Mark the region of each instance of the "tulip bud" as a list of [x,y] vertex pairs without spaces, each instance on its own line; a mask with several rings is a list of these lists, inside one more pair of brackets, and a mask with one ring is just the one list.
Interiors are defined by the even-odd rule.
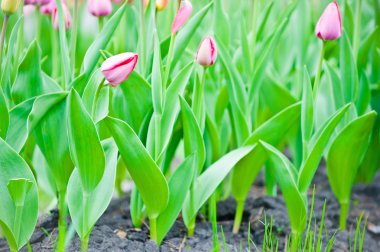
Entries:
[[111,57],[104,61],[101,67],[101,71],[107,81],[114,87],[118,85],[127,79],[134,69],[136,65],[138,60],[138,55],[135,53],[127,52],[125,53],[119,54]]
[[56,7],[56,3],[55,0],[51,0],[46,4],[42,5],[40,8],[40,12],[43,14],[48,15],[52,15],[53,12]]
[[[67,31],[70,27],[71,23],[71,16],[69,11],[65,3],[62,0],[62,5],[64,16],[65,26]],[[52,16],[53,26],[54,28],[58,30],[59,28],[59,20],[57,6],[55,6],[53,10]]]
[[112,12],[112,5],[111,0],[89,0],[88,3],[88,9],[90,13],[94,16],[98,17],[107,16],[111,14]]
[[24,0],[24,5],[34,5],[38,2],[36,0]]
[[199,64],[205,67],[206,67],[210,66],[214,64],[217,57],[217,52],[216,45],[214,40],[211,36],[207,36],[201,43],[198,49],[197,56],[196,54],[196,59],[198,63]]
[[1,8],[2,10],[5,14],[10,15],[14,13],[19,8],[21,0],[2,0],[1,4]]
[[156,9],[159,11],[164,10],[162,9],[166,8],[167,4],[168,4],[168,0],[156,0]]
[[23,8],[23,14],[24,16],[28,16],[30,15],[35,11],[36,7],[33,5],[25,5]]
[[334,1],[327,6],[319,20],[316,26],[315,33],[317,37],[323,40],[334,40],[338,39],[341,36],[342,32],[342,24],[340,10],[338,5],[336,1]]
[[173,35],[174,34],[181,28],[188,19],[190,16],[192,12],[192,5],[190,1],[188,0],[182,0],[180,6],[179,10],[178,10],[173,22],[171,31]]

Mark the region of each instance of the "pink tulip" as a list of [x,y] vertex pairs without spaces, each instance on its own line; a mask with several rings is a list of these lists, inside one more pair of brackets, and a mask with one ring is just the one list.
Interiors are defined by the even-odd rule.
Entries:
[[138,59],[138,54],[129,52],[119,54],[111,57],[104,61],[101,67],[101,71],[108,82],[114,87],[118,85],[127,79],[134,69],[137,63]]
[[[111,0],[116,4],[121,4],[126,1],[124,0]],[[128,3],[130,2],[129,0]]]
[[25,0],[24,3],[24,5],[35,5],[37,2],[37,0]]
[[112,12],[112,4],[111,0],[88,0],[88,9],[90,13],[94,16],[98,17],[107,16],[111,14]]
[[162,9],[166,8],[167,4],[168,4],[168,0],[156,0],[156,9],[159,11],[164,10]]
[[171,30],[172,34],[175,34],[184,24],[188,19],[190,16],[192,12],[192,5],[190,1],[188,0],[182,0],[181,3],[180,7],[174,19]]
[[44,5],[49,3],[51,1],[49,0],[25,0],[24,3],[24,5]]
[[316,26],[315,33],[317,37],[323,40],[334,40],[338,39],[341,36],[342,32],[342,24],[340,10],[338,5],[336,1],[334,1],[327,6],[319,20]]
[[[71,22],[71,17],[70,12],[68,8],[64,2],[62,0],[62,4],[64,16],[66,30],[68,30],[70,28]],[[53,27],[58,30],[59,28],[58,13],[57,6],[55,6],[53,10],[52,15]]]
[[197,62],[201,65],[205,67],[206,67],[210,66],[214,64],[217,57],[217,52],[216,45],[214,40],[211,36],[207,36],[201,43],[198,49],[198,51],[196,57]]
[[48,15],[52,15],[53,12],[56,7],[56,3],[55,0],[51,0],[46,4],[41,6],[40,8],[40,12],[43,14]]

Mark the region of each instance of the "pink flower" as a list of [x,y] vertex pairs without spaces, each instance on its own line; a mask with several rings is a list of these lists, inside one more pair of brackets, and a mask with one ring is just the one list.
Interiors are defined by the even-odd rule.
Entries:
[[323,40],[335,40],[339,38],[341,36],[342,32],[342,23],[340,11],[339,7],[336,1],[334,1],[327,6],[319,20],[316,26],[315,33],[317,37]]
[[36,7],[33,5],[25,5],[23,8],[23,14],[24,16],[28,16],[35,11]]
[[197,62],[201,65],[205,67],[206,67],[210,66],[214,64],[217,57],[217,52],[216,45],[214,40],[211,36],[207,36],[201,43],[198,49],[198,51],[196,57]]
[[51,1],[49,0],[25,0],[24,3],[24,5],[44,5],[49,3]]
[[112,12],[112,4],[111,0],[88,0],[88,9],[90,13],[94,16],[98,17],[107,16],[111,14]]
[[114,87],[118,85],[127,79],[134,69],[137,63],[138,59],[138,54],[130,52],[119,54],[111,57],[104,61],[101,67],[101,71],[107,81]]
[[[70,27],[71,23],[71,17],[70,12],[68,8],[64,2],[62,0],[63,14],[64,12],[65,26],[67,31]],[[54,8],[52,14],[52,20],[54,28],[58,30],[59,28],[59,24],[58,13],[57,6],[54,6]]]
[[192,5],[190,1],[188,0],[182,0],[181,3],[180,7],[174,19],[171,30],[172,34],[175,34],[184,24],[188,19],[190,16],[192,12]]
[[40,8],[40,12],[43,14],[48,15],[52,15],[53,12],[56,7],[56,3],[55,0],[51,0],[46,4],[42,5]]
[[24,5],[33,5],[37,3],[37,0],[25,0],[24,3]]

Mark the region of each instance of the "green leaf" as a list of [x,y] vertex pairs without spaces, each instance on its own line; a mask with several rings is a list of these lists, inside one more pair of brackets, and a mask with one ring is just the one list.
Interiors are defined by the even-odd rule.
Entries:
[[365,68],[370,60],[368,59],[370,58],[372,53],[371,50],[374,46],[376,42],[376,40],[379,36],[379,31],[380,31],[379,27],[377,27],[372,31],[373,32],[367,36],[363,41],[358,53],[357,66],[360,68]]
[[[67,192],[68,205],[72,222],[73,220],[74,227],[80,238],[83,239],[90,233],[93,227],[107,208],[112,198],[114,187],[116,173],[117,155],[118,152],[116,146],[112,140],[105,140],[102,144],[106,159],[106,168],[104,174],[99,183],[89,194],[86,199],[82,196],[85,192],[81,182],[81,178],[78,169],[74,170],[69,180]],[[84,227],[84,216],[87,216],[86,225]],[[84,206],[88,207],[86,211]],[[83,203],[85,199],[87,203]]]
[[68,96],[67,109],[67,119],[68,135],[70,154],[73,162],[77,168],[80,175],[83,188],[86,193],[91,193],[97,186],[103,176],[105,168],[105,157],[95,125],[83,104],[83,103],[78,93],[73,88]]
[[270,166],[275,170],[274,174],[282,192],[288,212],[289,217],[292,230],[292,232],[297,233],[299,236],[303,232],[306,226],[307,216],[307,198],[302,196],[297,186],[297,182],[295,176],[295,168],[286,157],[286,156],[272,146],[264,142],[259,142],[266,150],[268,154],[268,161]]
[[344,32],[343,37],[340,41],[340,60],[341,82],[343,89],[344,98],[346,103],[353,102],[355,101],[357,93],[359,80],[358,79],[358,73],[355,61],[352,50],[351,44],[349,40],[348,35]]
[[331,187],[339,202],[347,203],[350,199],[351,189],[355,179],[359,166],[368,147],[371,132],[376,116],[376,112],[373,111],[352,121],[339,133],[330,147],[327,158],[327,172]]
[[129,77],[126,82],[120,85],[114,89],[113,97],[112,102],[111,115],[121,119],[126,122],[132,127],[135,132],[139,132],[143,124],[145,118],[149,112],[152,108],[152,101],[151,88],[148,82],[140,75],[134,70]]
[[12,98],[16,105],[30,98],[43,94],[51,92],[57,92],[61,90],[59,86],[55,85],[48,85],[44,80],[42,75],[41,66],[41,51],[36,40],[34,40],[30,45],[27,50],[27,51],[18,68],[17,75],[14,83],[12,87]]
[[160,244],[175,222],[182,208],[184,202],[189,191],[192,180],[193,175],[196,170],[196,160],[194,155],[191,155],[182,162],[176,169],[170,179],[168,183],[169,189],[169,198],[168,205],[164,212],[160,214],[157,220],[157,236],[158,244]]
[[338,124],[341,120],[349,108],[351,104],[348,104],[342,108],[329,118],[329,119],[314,135],[308,144],[309,153],[302,163],[299,173],[298,186],[301,192],[306,192],[308,189],[312,180],[317,169],[322,156],[327,144],[328,144],[331,137]]
[[192,188],[185,201],[183,209],[183,217],[186,227],[190,222],[196,215],[198,211],[201,207],[214,192],[219,185],[238,162],[253,150],[252,146],[247,147],[243,147],[232,151],[225,155],[217,161],[212,165],[194,181],[194,184]]
[[[230,28],[231,23],[227,14],[223,7],[223,0],[215,0],[213,12],[213,28],[214,34],[220,37],[223,42],[223,44],[228,45],[230,40],[230,34],[231,26]],[[245,36],[241,38],[243,39],[247,38],[246,37],[247,33],[244,34]]]
[[371,93],[370,84],[365,72],[361,72],[360,79],[360,84],[358,92],[358,96],[356,101],[355,103],[357,110],[357,112],[359,116],[364,114],[367,110],[369,107],[371,99]]
[[139,191],[146,206],[147,212],[150,218],[157,218],[162,211],[167,207],[168,199],[169,195],[167,182],[160,169],[149,154],[132,128],[124,122],[118,119],[109,117],[105,118],[105,122],[113,137],[123,158],[130,175]]
[[327,69],[327,76],[329,77],[329,81],[332,94],[333,93],[335,109],[342,107],[345,104],[344,99],[345,101],[344,96],[340,78],[339,77],[334,68],[328,63],[326,63],[324,68]]
[[[33,233],[37,221],[38,213],[38,195],[36,182],[32,173],[27,164],[5,141],[0,138],[0,196],[1,200],[0,209],[0,224],[2,231],[6,238],[11,249],[18,251],[26,244]],[[14,200],[19,201],[15,191],[21,188],[14,188],[14,183],[19,184],[15,180],[19,181],[24,180],[32,182],[32,186],[25,194],[23,207],[18,209],[19,219],[16,218],[16,206]],[[23,223],[21,228],[17,223]],[[18,232],[20,237],[16,237]],[[8,190],[8,185],[10,186]]]
[[183,129],[184,143],[185,155],[188,156],[195,153],[196,160],[197,164],[196,174],[201,174],[202,170],[205,160],[205,152],[206,152],[201,131],[194,114],[190,107],[185,100],[181,97],[179,97],[180,101],[181,111],[182,115]]
[[195,33],[205,17],[207,13],[213,4],[213,2],[210,2],[200,10],[192,17],[187,21],[183,28],[181,28],[181,29],[176,36],[176,41],[174,49],[174,53],[172,63],[173,67],[178,62],[188,45]]
[[[306,68],[307,67],[304,68],[303,87],[302,106],[301,119],[302,139],[305,146],[310,139],[312,135],[313,131],[314,120],[313,99],[313,95],[311,82],[309,74]],[[303,154],[306,155],[307,151]]]
[[104,50],[107,46],[110,41],[124,14],[127,4],[122,5],[117,11],[108,21],[105,25],[103,29],[95,40],[91,45],[87,51],[84,58],[82,65],[82,72],[87,75],[91,73],[95,68],[101,56],[99,52],[100,50]]
[[1,120],[0,129],[0,138],[6,139],[5,138],[7,134],[9,123],[10,118],[9,117],[9,113],[8,108],[4,94],[1,88],[0,89],[0,122]]
[[16,206],[20,206],[23,207],[25,203],[25,201],[27,194],[32,187],[33,186],[33,182],[27,179],[21,178],[17,178],[19,179],[13,179],[9,180],[7,187],[10,195],[12,199]]

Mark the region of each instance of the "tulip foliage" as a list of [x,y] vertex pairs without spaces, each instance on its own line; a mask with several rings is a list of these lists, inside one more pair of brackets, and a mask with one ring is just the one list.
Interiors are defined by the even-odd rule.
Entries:
[[[87,250],[92,231],[114,197],[116,188],[119,196],[127,192],[130,200],[130,215],[134,226],[141,228],[145,222],[149,225],[150,238],[160,246],[176,220],[184,221],[189,236],[193,236],[199,214],[213,223],[213,230],[217,229],[217,202],[231,196],[237,202],[233,233],[239,232],[247,197],[257,177],[263,173],[267,195],[276,196],[278,186],[287,208],[292,232],[292,250],[296,251],[305,229],[308,216],[308,193],[321,160],[325,159],[327,173],[333,193],[340,205],[340,228],[345,230],[353,185],[358,182],[370,183],[380,167],[380,86],[380,29],[371,21],[380,19],[378,1],[321,1],[315,4],[299,0],[275,1],[227,1],[223,0],[203,1],[114,1],[108,0],[90,1],[15,1],[1,0],[3,30],[0,39],[0,234],[6,238],[11,251],[17,251],[27,244],[35,228],[39,211],[46,202],[56,204],[59,214],[56,251],[65,251],[70,238],[67,234],[67,219],[80,238],[83,252]],[[122,185],[127,180],[133,184],[131,191],[124,192]],[[85,10],[93,16],[82,15]],[[29,14],[30,7],[37,7]]]

